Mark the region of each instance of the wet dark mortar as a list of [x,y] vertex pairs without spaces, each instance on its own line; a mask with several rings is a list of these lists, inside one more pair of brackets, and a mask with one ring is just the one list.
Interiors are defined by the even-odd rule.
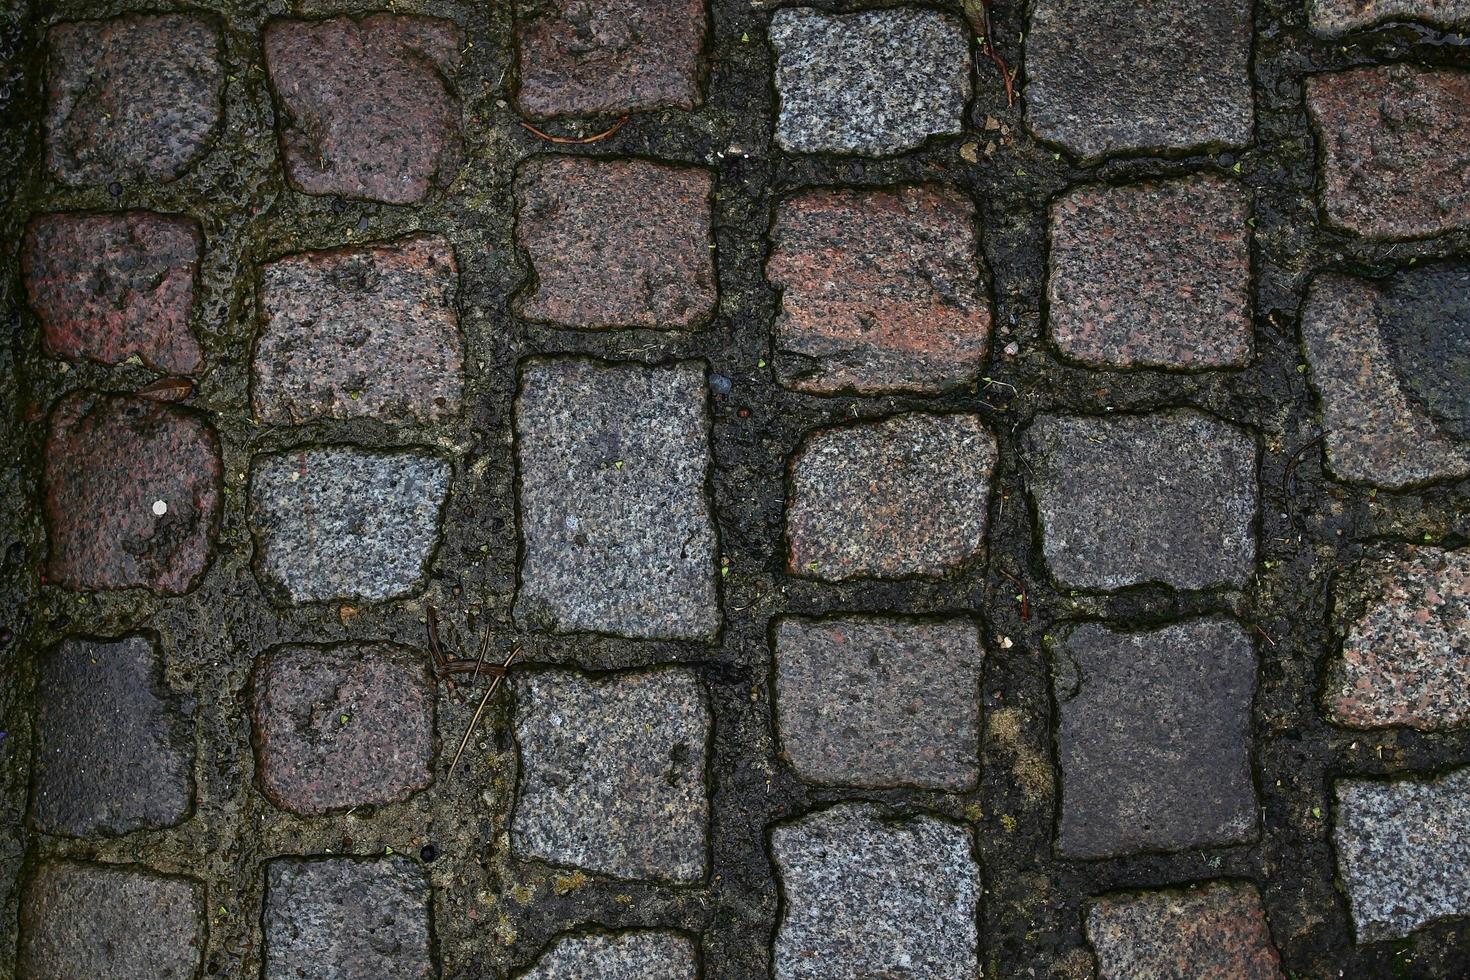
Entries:
[[[374,9],[354,3],[205,4],[226,21],[227,121],[209,156],[177,183],[66,190],[43,174],[38,151],[42,36],[51,22],[148,8],[148,4],[69,2],[0,11],[0,178],[9,203],[3,212],[3,434],[16,462],[3,470],[0,725],[0,880],[5,885],[0,975],[13,969],[17,883],[36,860],[57,855],[135,862],[200,875],[208,885],[210,975],[258,976],[263,859],[288,853],[415,854],[432,844],[435,927],[444,977],[504,976],[526,965],[557,931],[580,924],[673,926],[700,933],[706,977],[764,977],[780,899],[766,850],[767,827],[822,803],[860,797],[972,821],[985,879],[981,958],[988,976],[1085,976],[1090,960],[1082,935],[1082,901],[1107,890],[1221,877],[1251,878],[1261,888],[1285,968],[1296,977],[1452,977],[1470,958],[1470,927],[1462,920],[1429,926],[1403,942],[1355,946],[1330,846],[1330,781],[1338,775],[1433,771],[1470,762],[1470,735],[1349,731],[1326,725],[1315,704],[1328,647],[1328,585],[1335,572],[1376,541],[1467,542],[1470,483],[1378,494],[1324,480],[1319,444],[1295,453],[1318,434],[1296,329],[1307,277],[1321,267],[1380,273],[1428,259],[1470,254],[1470,233],[1384,246],[1318,228],[1315,149],[1302,103],[1305,74],[1386,60],[1470,66],[1470,46],[1422,28],[1392,27],[1330,42],[1308,35],[1302,2],[1258,2],[1254,64],[1258,141],[1245,153],[1172,159],[1129,158],[1084,169],[1029,138],[989,62],[978,60],[969,134],[885,161],[790,156],[770,146],[775,101],[765,27],[773,6],[714,0],[708,101],[698,112],[637,115],[613,138],[588,147],[551,147],[520,128],[509,103],[513,72],[509,4],[401,3],[396,9],[455,18],[472,39],[458,83],[464,98],[468,162],[453,189],[414,209],[289,193],[278,163],[258,34],[266,18]],[[713,874],[708,888],[664,888],[590,879],[513,859],[506,845],[516,766],[505,701],[495,705],[455,780],[442,775],[479,693],[440,691],[440,781],[408,804],[310,821],[276,811],[255,789],[248,728],[248,674],[255,655],[274,643],[366,639],[421,644],[425,603],[436,605],[464,638],[488,623],[502,648],[521,637],[527,661],[598,669],[676,661],[697,666],[712,694]],[[79,596],[38,581],[45,545],[38,519],[41,418],[61,394],[82,386],[132,390],[152,377],[140,367],[62,366],[43,354],[19,284],[15,242],[34,211],[132,207],[191,213],[205,226],[206,250],[196,322],[210,366],[191,404],[210,413],[224,441],[228,494],[217,555],[199,590],[174,600],[140,592]],[[717,646],[519,633],[511,618],[517,550],[511,408],[520,358],[559,351],[644,361],[698,356],[733,385],[713,398],[713,492],[728,575],[721,581],[726,624]],[[1258,634],[1261,666],[1255,713],[1255,765],[1264,819],[1258,845],[1083,863],[1053,858],[1053,708],[1041,638],[1062,619],[1105,617],[1131,626],[1210,611],[1231,611]],[[978,202],[999,327],[985,385],[936,398],[823,398],[793,394],[773,384],[770,339],[776,299],[761,275],[774,200],[803,186],[951,182]],[[1251,428],[1262,443],[1259,575],[1246,592],[1174,594],[1147,587],[1104,598],[1056,591],[1039,556],[1017,435],[1038,411],[1142,409],[1191,404]],[[1075,184],[1235,168],[1255,194],[1255,363],[1241,372],[1092,372],[1062,363],[1043,341],[1046,211],[1051,198]],[[464,418],[439,428],[392,428],[364,421],[262,429],[250,420],[248,382],[257,264],[291,251],[392,238],[417,229],[445,233],[458,251],[468,374]],[[771,729],[768,624],[776,614],[844,611],[978,612],[987,633],[982,783],[972,795],[807,788],[777,758]],[[539,152],[642,156],[715,167],[720,311],[703,331],[580,333],[526,324],[509,310],[529,271],[514,245],[510,181],[519,162]],[[1001,456],[987,558],[943,581],[824,584],[786,576],[781,531],[786,460],[811,428],[910,409],[980,411],[1000,436]],[[33,657],[66,634],[116,634],[136,627],[160,632],[169,676],[196,699],[198,807],[181,827],[104,842],[73,842],[26,833]],[[244,508],[249,460],[256,452],[339,440],[381,446],[426,442],[456,454],[456,479],[427,594],[411,601],[364,607],[344,624],[335,605],[282,608],[268,602],[252,574]],[[1021,5],[1001,1],[995,15],[1001,51],[1023,74]],[[958,155],[966,139],[999,146],[974,165]],[[1026,620],[1005,572],[1025,582],[1031,616]],[[1010,128],[1009,140],[982,128],[988,114]]]

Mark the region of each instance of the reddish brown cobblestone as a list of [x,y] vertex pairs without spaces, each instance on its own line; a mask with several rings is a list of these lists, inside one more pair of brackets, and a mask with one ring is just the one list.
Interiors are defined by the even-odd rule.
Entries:
[[1109,368],[1148,367],[1187,369],[1238,367],[1248,364],[1252,355],[1250,260],[1247,195],[1238,185],[1209,176],[1120,187],[1090,187],[1066,194],[1052,205],[1048,314],[1051,339],[1064,356],[1091,366]]
[[566,156],[541,156],[526,162],[516,180],[517,240],[529,257],[534,277],[518,300],[519,312],[528,319],[579,329],[629,328],[672,329],[699,327],[711,318],[717,305],[711,212],[714,174],[701,168],[671,166],[642,160],[603,160]]
[[204,155],[221,123],[221,91],[224,78],[219,30],[212,17],[184,13],[159,15],[129,14],[110,19],[57,24],[48,31],[49,56],[46,89],[46,162],[52,174],[65,184],[78,185],[130,179],[168,182],[180,176]]
[[1325,219],[1333,225],[1373,238],[1417,238],[1470,226],[1470,128],[1464,109],[1470,102],[1470,72],[1394,64],[1314,76],[1307,81],[1307,102],[1318,138],[1322,163],[1321,191]]
[[218,438],[212,428],[192,412],[139,397],[79,392],[64,398],[53,411],[45,452],[45,508],[50,547],[47,569],[48,580],[73,589],[113,589],[140,586],[171,594],[187,593],[204,573],[211,555],[221,507],[221,458]]
[[259,296],[261,324],[254,351],[252,401],[257,416],[266,423],[293,423],[319,417],[344,418],[373,417],[392,422],[432,422],[457,415],[461,408],[463,357],[457,310],[458,270],[453,248],[442,236],[420,235],[387,244],[302,253],[271,262],[262,269]]
[[58,213],[36,216],[27,228],[22,263],[30,303],[41,321],[43,339],[49,352],[70,360],[91,360],[111,366],[135,354],[148,366],[167,373],[191,374],[203,366],[200,348],[189,327],[203,238],[198,223],[190,218],[138,211],[113,214]]
[[258,658],[253,675],[253,729],[259,785],[277,806],[305,815],[318,815],[359,806],[379,806],[402,801],[430,784],[433,776],[435,692],[426,668],[428,653],[385,644],[355,644],[330,647],[292,646],[275,648]]
[[802,391],[825,395],[847,390],[869,393],[892,391],[934,392],[968,383],[984,369],[991,326],[990,304],[985,292],[974,204],[956,190],[931,185],[886,191],[836,189],[804,192],[779,204],[772,234],[773,248],[766,267],[768,280],[782,295],[775,326],[776,371],[783,384]]
[[294,189],[309,194],[334,194],[396,204],[412,204],[423,200],[432,189],[449,187],[463,163],[460,99],[450,80],[462,63],[463,33],[453,22],[438,18],[380,13],[358,19],[344,16],[320,21],[274,20],[263,32],[266,63],[278,106],[280,146],[286,173]]
[[1314,32],[1327,36],[1336,36],[1387,22],[1412,21],[1435,25],[1450,30],[1470,27],[1470,3],[1465,0],[1308,0],[1309,23]]
[[532,117],[621,113],[667,108],[692,109],[701,102],[701,58],[709,17],[705,0],[550,0],[537,4],[518,4],[519,23],[517,28],[519,81],[516,101],[521,112]]
[[1282,977],[1278,954],[1273,944],[1259,894],[1251,884],[1214,882],[1186,889],[1175,889],[1104,896],[1089,905],[1086,920],[1087,934],[1098,960],[1098,980],[1140,980],[1144,978],[1175,978],[1191,980],[1277,980]]

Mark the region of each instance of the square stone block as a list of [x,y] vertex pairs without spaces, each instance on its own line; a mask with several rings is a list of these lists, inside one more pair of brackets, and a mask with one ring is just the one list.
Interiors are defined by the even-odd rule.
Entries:
[[1098,961],[1098,980],[1137,980],[1141,978],[1181,977],[1185,969],[1190,980],[1282,980],[1280,958],[1272,942],[1260,896],[1254,886],[1245,883],[1211,882],[1186,889],[1169,889],[1108,895],[1089,904],[1086,915],[1086,931]]

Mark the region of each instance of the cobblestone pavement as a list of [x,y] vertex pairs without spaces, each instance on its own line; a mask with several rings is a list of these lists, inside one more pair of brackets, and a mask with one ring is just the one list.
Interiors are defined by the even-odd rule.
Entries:
[[[860,4],[703,0],[333,1],[15,0],[0,15],[4,441],[14,448],[0,495],[0,974],[45,978],[1089,978],[1450,978],[1470,976],[1470,51],[1465,0],[1055,0]],[[428,636],[435,621],[449,656],[486,655],[480,674],[435,669]],[[462,736],[511,652],[520,654],[454,766]]]

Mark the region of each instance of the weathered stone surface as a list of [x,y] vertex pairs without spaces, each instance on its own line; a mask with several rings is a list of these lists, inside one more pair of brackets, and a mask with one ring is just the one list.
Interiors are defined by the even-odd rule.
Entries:
[[1247,432],[1198,411],[1184,409],[1146,415],[1086,416],[1040,415],[1023,438],[1042,532],[1043,549],[1053,577],[1066,588],[1110,590],[1147,583],[1159,583],[1182,589],[1200,589],[1224,585],[1243,586],[1252,575],[1256,544],[1254,524],[1257,509],[1256,444]]
[[524,366],[515,406],[523,550],[516,616],[534,627],[571,631],[597,631],[644,638],[712,639],[721,625],[715,573],[715,529],[705,484],[710,462],[705,366],[693,361],[661,367],[573,358],[531,360]]
[[1150,367],[1188,369],[1247,366],[1253,356],[1248,194],[1238,185],[1218,178],[1203,176],[1118,187],[1098,186],[1071,191],[1052,204],[1048,321],[1052,341],[1064,356],[1091,366],[1106,368]]
[[929,185],[885,190],[825,189],[805,192],[780,203],[772,233],[773,247],[766,267],[768,280],[780,293],[780,309],[776,321],[776,373],[783,385],[811,393],[937,392],[969,383],[984,370],[991,325],[991,310],[983,279],[975,207],[962,193],[945,187]]
[[622,878],[687,883],[702,882],[707,872],[708,799],[706,765],[711,718],[703,686],[694,672],[680,669],[619,673],[600,679],[564,670],[517,674],[514,729],[522,764],[511,828],[512,847],[520,856]]
[[1349,32],[1391,21],[1415,21],[1438,26],[1448,30],[1470,28],[1470,0],[1308,0],[1308,23],[1314,32],[1324,36],[1337,37]]
[[1446,435],[1461,441],[1470,440],[1470,360],[1470,263],[1463,261],[1424,263],[1405,268],[1381,283],[1378,295],[1378,328],[1398,376],[1411,401]]
[[259,787],[278,806],[307,816],[360,806],[379,806],[402,801],[429,785],[433,778],[435,690],[427,671],[428,653],[387,644],[350,644],[328,647],[283,645],[259,657],[253,673],[253,732]]
[[1330,224],[1372,238],[1416,238],[1470,226],[1470,128],[1464,109],[1470,102],[1470,72],[1392,64],[1313,76],[1306,81],[1307,104],[1320,147],[1323,213]]
[[[1464,305],[1456,315],[1451,297],[1416,275],[1383,284],[1332,273],[1318,274],[1308,291],[1302,317],[1302,333],[1311,382],[1319,397],[1327,465],[1338,479],[1395,488],[1470,475],[1470,444],[1450,437],[1436,426],[1436,418],[1413,393],[1416,388],[1431,397],[1450,430],[1460,429],[1466,409],[1455,406],[1454,391],[1457,372],[1466,370],[1467,351],[1454,349],[1465,342],[1451,339],[1457,318],[1470,311],[1470,287],[1461,292]],[[1425,288],[1424,301],[1398,302],[1391,297],[1406,295]],[[1443,321],[1435,325],[1435,298],[1446,302]],[[1394,352],[1418,347],[1406,357]]]
[[1099,963],[1099,980],[1138,980],[1144,978],[1188,977],[1192,980],[1280,980],[1280,957],[1273,944],[1259,895],[1252,884],[1213,882],[1195,887],[1110,895],[1093,902],[1087,910],[1086,929]]
[[903,977],[909,980],[956,980],[979,976],[977,920],[981,881],[967,828],[927,816],[895,820],[878,807],[865,804],[843,804],[776,827],[770,838],[785,901],[774,948],[774,976],[779,980],[821,980],[833,977]]
[[252,468],[249,519],[255,542],[254,571],[270,592],[291,602],[310,602],[340,599],[388,600],[419,590],[439,538],[439,526],[451,476],[451,464],[426,449],[378,452],[347,446],[306,448],[256,457]]
[[306,194],[333,194],[394,204],[417,204],[433,189],[451,186],[463,162],[460,99],[450,79],[461,67],[464,33],[451,21],[431,17],[377,13],[359,19],[345,16],[321,20],[274,20],[266,25],[263,42],[268,73],[278,109],[280,148],[291,187]]
[[996,440],[977,415],[933,415],[913,413],[810,434],[790,462],[786,524],[789,572],[829,580],[869,577],[936,576],[958,568],[982,552],[987,526],[990,485],[997,459]]
[[975,785],[979,775],[980,674],[983,656],[978,627],[969,619],[934,621],[845,617],[830,619],[782,618],[776,626],[774,647],[775,717],[782,753],[801,777],[815,782],[870,787],[912,786],[961,792]]
[[531,117],[625,113],[666,108],[692,109],[701,102],[701,58],[709,17],[705,0],[609,0],[591,5],[581,0],[553,0],[543,4],[522,4],[517,28],[518,84],[516,100],[520,112]]
[[1122,632],[1091,622],[1060,629],[1049,643],[1058,711],[1057,745],[1061,777],[1061,805],[1056,850],[1069,858],[1095,858],[1149,851],[1169,851],[1246,842],[1257,836],[1256,805],[1250,765],[1252,707],[1257,664],[1252,642],[1237,623],[1222,619],[1194,619],[1142,632]]
[[932,136],[959,134],[971,90],[971,62],[966,30],[957,19],[940,11],[914,7],[898,7],[832,16],[812,8],[785,8],[774,13],[768,35],[775,52],[775,80],[779,108],[774,140],[784,150],[801,153],[846,153],[881,156],[913,150]]
[[39,215],[31,220],[25,236],[22,264],[30,304],[41,321],[43,341],[51,354],[74,361],[89,360],[111,365],[135,355],[153,369],[174,374],[190,374],[202,367],[202,354],[189,326],[202,240],[199,224],[191,218],[134,211],[111,214],[60,213]]
[[531,260],[533,279],[517,299],[518,312],[527,319],[578,329],[638,328],[685,329],[702,326],[713,316],[717,301],[712,224],[713,174],[705,169],[670,165],[641,160],[601,160],[584,157],[549,155],[531,158],[521,169],[514,184],[517,207],[516,238]]
[[199,974],[205,941],[203,885],[193,879],[158,874],[135,866],[50,862],[41,865],[28,883],[21,904],[19,975],[30,980],[139,980],[194,980]]
[[72,836],[110,836],[175,825],[189,815],[193,799],[193,748],[175,697],[163,684],[160,652],[149,638],[139,635],[109,642],[68,639],[40,660],[36,699],[35,744],[32,777],[32,820],[42,832]]
[[1431,731],[1470,723],[1470,551],[1446,551],[1434,548],[1405,548],[1397,555],[1364,560],[1335,583],[1333,608],[1336,630],[1343,637],[1341,650],[1329,666],[1324,694],[1324,710],[1333,721],[1352,727],[1367,728],[1400,725]]
[[1034,134],[1088,160],[1116,153],[1182,151],[1246,146],[1252,140],[1254,112],[1249,66],[1252,36],[1251,0],[1157,0],[1147,3],[1096,4],[1090,0],[1037,0],[1031,7],[1030,29],[1026,32],[1026,123]]
[[437,975],[431,953],[430,887],[424,870],[403,857],[368,860],[341,858],[306,860],[286,858],[267,861],[264,919],[264,980],[355,980],[372,976],[375,980],[426,980]]
[[221,506],[221,459],[218,437],[210,426],[191,411],[139,397],[79,391],[62,399],[52,413],[45,453],[45,512],[50,544],[46,574],[49,581],[74,589],[108,589],[145,587],[169,594],[181,594],[193,588],[209,564]]
[[459,414],[463,383],[463,345],[457,315],[458,270],[453,247],[440,235],[418,235],[387,244],[301,253],[267,264],[262,270],[259,291],[260,329],[254,350],[252,400],[256,415],[266,423],[290,423],[320,417],[342,418],[373,417],[392,422],[434,422]]
[[1470,916],[1470,797],[1470,769],[1459,769],[1438,778],[1346,779],[1335,783],[1336,806],[1333,836],[1341,879],[1347,891],[1357,942],[1369,942],[1405,936],[1427,923],[1449,916]]
[[73,186],[118,180],[170,181],[180,176],[205,154],[221,122],[222,67],[220,34],[215,19],[204,15],[180,13],[159,15],[129,14],[109,19],[56,24],[48,30],[47,96],[45,114],[45,150],[48,169],[59,181]]
[[639,930],[607,934],[565,935],[554,941],[530,970],[520,975],[520,980],[566,980],[571,977],[601,980],[697,980],[698,966],[694,943],[684,934],[664,931]]

